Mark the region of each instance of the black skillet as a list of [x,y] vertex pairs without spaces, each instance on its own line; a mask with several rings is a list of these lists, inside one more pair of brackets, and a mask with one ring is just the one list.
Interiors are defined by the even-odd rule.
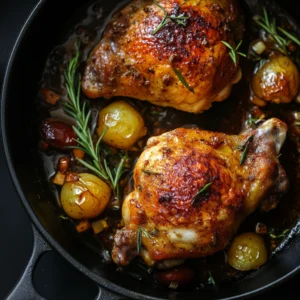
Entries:
[[[239,299],[243,297],[249,297],[271,288],[287,279],[300,270],[300,234],[296,235],[284,249],[271,259],[267,266],[256,272],[243,281],[228,283],[221,285],[216,289],[202,290],[180,293],[166,289],[156,288],[137,281],[117,271],[114,265],[101,263],[101,258],[94,249],[90,248],[69,228],[59,221],[53,199],[53,194],[45,177],[42,162],[39,158],[37,146],[38,140],[35,101],[41,76],[47,56],[55,46],[63,42],[64,38],[72,32],[75,25],[92,1],[76,0],[53,1],[41,0],[32,13],[25,25],[14,48],[8,67],[3,88],[2,103],[2,131],[5,149],[9,167],[13,180],[24,205],[32,220],[34,236],[34,247],[31,259],[20,281],[8,299],[42,299],[34,290],[32,283],[32,272],[36,262],[42,253],[54,248],[73,265],[99,285],[99,293],[96,299],[123,299],[122,295],[134,299],[163,299],[167,298],[178,299]],[[300,10],[295,9],[295,1],[279,1],[295,17],[300,17]],[[103,5],[106,17],[120,1],[114,0],[109,1],[103,0]]]

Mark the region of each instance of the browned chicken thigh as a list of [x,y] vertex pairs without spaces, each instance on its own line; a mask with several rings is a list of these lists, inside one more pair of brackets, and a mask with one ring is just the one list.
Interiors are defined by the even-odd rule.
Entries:
[[187,258],[195,258],[210,255],[226,247],[236,232],[242,221],[259,207],[266,211],[276,207],[279,198],[287,191],[289,184],[286,174],[278,159],[278,155],[286,137],[287,127],[284,123],[274,118],[265,122],[256,129],[250,129],[239,135],[230,136],[225,134],[193,129],[180,128],[149,139],[147,147],[138,159],[134,172],[135,190],[126,197],[123,205],[122,213],[125,226],[115,234],[112,256],[116,264],[127,265],[136,255],[141,255],[148,265],[155,265],[160,268],[180,263]]
[[83,92],[90,98],[124,96],[148,101],[161,106],[170,106],[184,111],[197,113],[209,108],[214,101],[222,101],[229,96],[233,84],[241,79],[241,72],[238,64],[239,58],[235,64],[229,54],[229,50],[221,41],[227,42],[234,48],[241,39],[243,31],[243,23],[239,9],[235,0],[162,0],[158,1],[140,0],[134,0],[120,11],[114,14],[106,29],[100,42],[91,54],[86,66],[82,83]]

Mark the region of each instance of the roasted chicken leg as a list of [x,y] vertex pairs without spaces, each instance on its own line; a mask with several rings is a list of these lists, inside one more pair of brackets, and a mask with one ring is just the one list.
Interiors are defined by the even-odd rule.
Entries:
[[214,101],[222,101],[229,96],[233,84],[241,79],[241,72],[238,64],[239,60],[238,56],[235,64],[229,54],[229,50],[221,41],[227,42],[234,48],[242,38],[243,28],[243,23],[239,9],[235,0],[162,0],[158,1],[140,0],[134,0],[120,11],[114,14],[105,31],[101,40],[89,57],[84,73],[82,84],[83,91],[88,97],[93,98],[103,97],[108,99],[117,96],[125,96],[148,101],[161,106],[170,106],[184,111],[197,113],[209,108]]
[[[122,213],[125,226],[115,234],[112,256],[114,261],[120,265],[127,265],[136,255],[141,255],[148,265],[159,265],[177,263],[186,258],[197,258],[213,254],[218,251],[224,249],[236,232],[242,221],[260,206],[263,210],[267,211],[275,207],[281,195],[287,191],[289,184],[287,176],[278,159],[278,155],[286,137],[287,127],[284,123],[274,118],[265,122],[256,129],[248,130],[239,135],[230,136],[225,134],[193,129],[180,128],[149,139],[146,148],[138,160],[134,170],[135,190],[127,196],[123,204]],[[138,244],[140,239],[140,249]]]

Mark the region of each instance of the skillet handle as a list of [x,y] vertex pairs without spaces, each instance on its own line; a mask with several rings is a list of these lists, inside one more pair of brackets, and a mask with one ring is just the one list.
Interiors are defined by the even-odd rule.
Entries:
[[45,241],[41,236],[37,229],[32,224],[33,233],[33,237],[34,241],[32,254],[27,266],[23,273],[23,274],[19,281],[9,295],[8,294],[7,300],[46,300],[40,295],[39,295],[35,289],[33,282],[33,273],[37,262],[42,254],[48,251],[53,250],[51,248]]

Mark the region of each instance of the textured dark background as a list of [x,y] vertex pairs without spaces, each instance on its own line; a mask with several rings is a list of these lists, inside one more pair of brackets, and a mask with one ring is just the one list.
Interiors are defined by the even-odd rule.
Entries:
[[[0,253],[0,264],[1,268],[0,283],[0,299],[4,299],[20,277],[29,259],[32,249],[32,236],[30,222],[14,188],[7,169],[2,143],[1,139],[0,146],[0,210],[1,214],[0,221],[1,234]],[[42,257],[35,271],[34,278],[35,284],[37,289],[42,295],[51,300],[64,299],[93,299],[97,293],[97,288],[90,280],[81,274],[66,262],[56,253],[52,251]],[[11,51],[18,34],[22,26],[31,10],[38,1],[36,0],[0,0],[0,85],[2,85],[6,65]],[[253,298],[257,300],[290,299],[300,299],[300,274],[289,281],[258,297]],[[285,1],[283,4],[293,12],[300,8],[300,4],[293,1]],[[24,74],[24,76],[30,76],[30,74]],[[59,1],[57,1],[58,5],[59,10]]]

